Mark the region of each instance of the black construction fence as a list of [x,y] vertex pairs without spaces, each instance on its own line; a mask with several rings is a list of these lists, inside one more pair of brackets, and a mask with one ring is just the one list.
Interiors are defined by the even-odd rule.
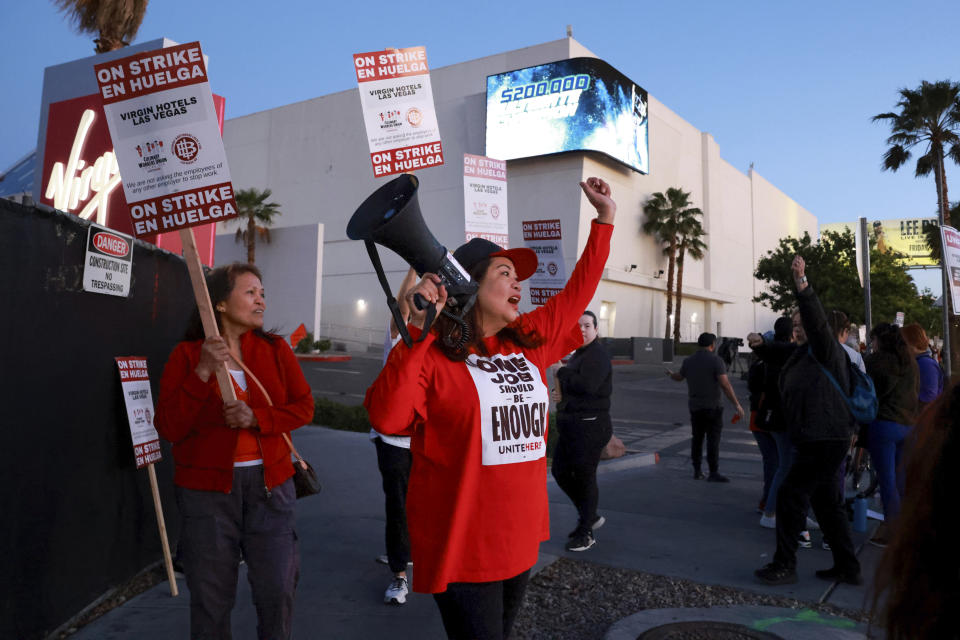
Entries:
[[[134,243],[130,297],[119,297],[83,291],[82,285],[88,222],[75,216],[0,200],[0,255],[3,327],[0,369],[0,520],[0,638],[42,639],[102,596],[161,559],[162,553],[147,471],[136,469],[115,356],[145,356],[148,362],[153,398],[157,398],[159,379],[170,351],[183,334],[195,304],[184,259],[139,240]],[[157,473],[171,546],[176,543],[179,519],[174,501],[171,448],[164,441]]]

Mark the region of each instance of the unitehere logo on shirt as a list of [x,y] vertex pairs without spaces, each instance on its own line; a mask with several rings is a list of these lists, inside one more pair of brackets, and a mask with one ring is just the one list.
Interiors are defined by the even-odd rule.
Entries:
[[482,465],[487,466],[509,464],[536,460],[545,456],[545,434],[548,412],[548,392],[536,370],[525,358],[522,352],[483,358],[472,355],[467,360],[468,369],[475,383],[480,403],[482,450]]

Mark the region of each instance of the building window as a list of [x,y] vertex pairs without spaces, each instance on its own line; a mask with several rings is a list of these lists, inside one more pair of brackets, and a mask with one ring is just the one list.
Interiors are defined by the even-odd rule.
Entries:
[[598,322],[598,331],[600,336],[613,337],[616,314],[616,302],[602,301],[600,307]]

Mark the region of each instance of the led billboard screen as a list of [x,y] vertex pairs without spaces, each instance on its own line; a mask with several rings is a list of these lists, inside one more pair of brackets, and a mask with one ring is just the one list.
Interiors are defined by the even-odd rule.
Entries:
[[504,160],[573,151],[594,151],[602,153],[641,173],[649,173],[647,92],[604,61],[596,58],[579,57],[508,72],[487,77],[486,156]]

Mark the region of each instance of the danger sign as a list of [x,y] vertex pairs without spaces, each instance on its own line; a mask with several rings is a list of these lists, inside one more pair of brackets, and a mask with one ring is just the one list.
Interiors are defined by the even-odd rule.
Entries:
[[129,296],[132,270],[133,238],[110,229],[93,224],[89,227],[83,277],[83,287],[85,291],[124,297]]

